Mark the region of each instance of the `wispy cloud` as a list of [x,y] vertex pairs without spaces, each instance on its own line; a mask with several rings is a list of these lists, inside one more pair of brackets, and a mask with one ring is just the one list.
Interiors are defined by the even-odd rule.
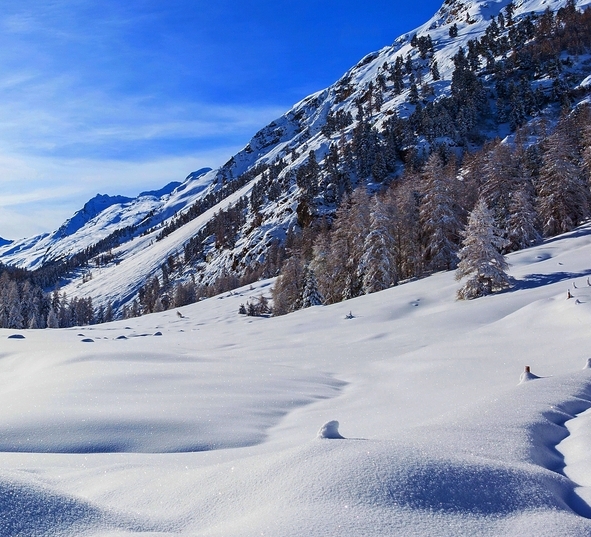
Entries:
[[[218,167],[244,145],[257,130],[284,112],[284,107],[269,105],[212,103],[184,95],[167,99],[151,84],[120,88],[122,73],[114,70],[112,84],[104,79],[94,84],[105,72],[97,73],[94,65],[71,65],[76,62],[65,57],[63,69],[56,65],[56,51],[39,51],[40,44],[30,36],[70,42],[79,38],[76,31],[61,31],[58,24],[53,24],[57,14],[53,11],[51,24],[39,19],[42,14],[21,13],[0,18],[0,73],[0,231],[0,236],[11,238],[27,236],[56,228],[95,193],[134,195],[143,190],[160,187],[170,181],[181,180],[191,171],[205,166]],[[102,28],[105,35],[93,37],[99,42],[113,30]],[[11,34],[19,39],[12,43],[7,36]],[[134,77],[142,76],[140,68]]]
[[21,0],[5,6],[0,14],[0,236],[12,238],[55,229],[88,199],[97,193],[132,195],[185,177],[191,171],[206,166],[217,167],[245,145],[256,131],[285,111],[285,105],[268,100],[250,99],[248,93],[240,101],[224,98],[207,81],[215,78],[219,88],[218,58],[201,38],[210,34],[209,29],[202,33],[198,24],[203,11],[191,0],[175,0],[169,3],[109,0],[95,4],[80,0],[53,0],[44,4],[33,0]]
[[199,13],[192,2],[174,2],[170,5],[148,4],[134,0],[124,3],[108,0],[96,6],[80,0],[57,0],[41,5],[30,0],[23,0],[15,6],[8,6],[0,17],[0,151],[67,158],[98,158],[128,160],[151,160],[171,155],[184,156],[223,145],[244,145],[254,132],[284,111],[285,105],[244,101],[242,105],[225,102],[198,83],[215,74],[215,64],[206,65],[188,51],[195,29],[185,25],[181,31],[177,24],[184,13]]
[[[132,95],[115,99],[98,90],[84,91],[77,89],[75,82],[65,77],[57,77],[51,80],[40,80],[27,73],[12,74],[0,80],[0,146],[7,150],[25,151],[34,154],[46,154],[51,151],[56,157],[66,150],[69,156],[83,156],[94,152],[99,147],[108,154],[109,147],[115,145],[121,152],[122,144],[129,144],[127,158],[134,158],[134,145],[138,142],[181,139],[186,142],[178,147],[178,153],[188,153],[187,142],[193,141],[196,148],[202,145],[217,145],[222,138],[233,144],[246,143],[254,132],[285,111],[284,107],[270,106],[213,105],[197,102],[160,102],[148,95]],[[70,155],[70,149],[74,142],[79,155]],[[151,152],[159,152],[155,145]]]

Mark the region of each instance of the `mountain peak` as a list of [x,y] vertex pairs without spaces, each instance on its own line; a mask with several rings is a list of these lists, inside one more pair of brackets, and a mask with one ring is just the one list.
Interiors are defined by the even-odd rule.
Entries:
[[175,181],[169,183],[162,188],[158,190],[147,191],[141,192],[138,196],[138,198],[148,196],[156,198],[160,198],[173,192],[176,188],[182,184],[181,182]]
[[59,229],[56,233],[61,237],[65,237],[74,233],[83,227],[86,223],[106,209],[116,204],[123,204],[132,201],[132,199],[124,196],[112,196],[104,194],[98,194],[86,203],[82,209],[75,213],[73,217],[66,221]]
[[192,180],[197,179],[201,177],[212,170],[212,168],[206,167],[205,167],[198,170],[192,172],[187,176],[185,180]]

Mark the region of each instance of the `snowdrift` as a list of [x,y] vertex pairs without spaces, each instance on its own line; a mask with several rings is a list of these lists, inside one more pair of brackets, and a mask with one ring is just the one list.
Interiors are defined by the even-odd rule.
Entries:
[[[591,370],[584,367],[591,352],[590,225],[508,257],[515,286],[507,292],[472,301],[456,301],[454,273],[444,273],[330,307],[314,307],[279,318],[255,318],[238,315],[239,304],[270,292],[271,280],[183,308],[131,320],[75,329],[0,331],[0,522],[3,535],[123,536],[128,535],[250,536],[260,534],[288,536],[401,535],[441,536],[476,535],[587,536],[591,531],[591,421]],[[532,380],[518,384],[525,365],[531,366]]]

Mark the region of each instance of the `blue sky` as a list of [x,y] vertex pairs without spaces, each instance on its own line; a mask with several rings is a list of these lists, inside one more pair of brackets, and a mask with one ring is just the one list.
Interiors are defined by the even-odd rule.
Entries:
[[366,54],[390,44],[396,37],[423,23],[440,7],[441,1],[410,2],[377,0],[366,4],[341,0],[272,2],[268,1],[110,0],[95,2],[80,0],[0,0],[0,236],[13,239],[53,230],[97,193],[132,195],[182,179],[192,171],[205,166],[218,167],[243,146],[255,132],[309,94],[333,83]]

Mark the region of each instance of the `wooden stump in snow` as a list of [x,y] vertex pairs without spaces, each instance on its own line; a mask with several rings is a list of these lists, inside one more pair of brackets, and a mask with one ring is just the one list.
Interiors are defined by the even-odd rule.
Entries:
[[538,379],[541,378],[537,376],[532,373],[531,372],[530,366],[525,366],[524,372],[520,375],[520,380],[519,384],[532,380]]

